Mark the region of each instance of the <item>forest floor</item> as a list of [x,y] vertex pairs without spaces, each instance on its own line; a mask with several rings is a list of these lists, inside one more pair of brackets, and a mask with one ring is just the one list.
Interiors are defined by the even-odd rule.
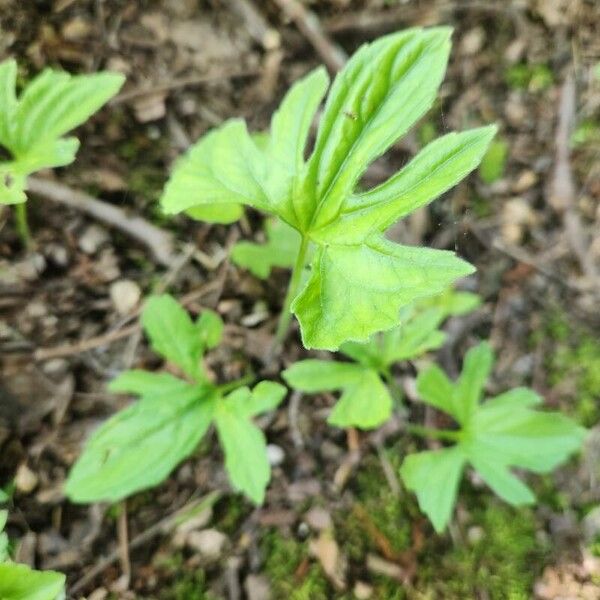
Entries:
[[[325,0],[304,3],[318,19],[290,19],[288,0],[38,0],[0,0],[0,58],[17,57],[23,82],[47,65],[79,73],[112,68],[128,75],[123,92],[77,133],[83,143],[74,165],[40,175],[28,203],[35,249],[23,250],[9,209],[0,212],[0,483],[12,492],[8,534],[16,541],[19,561],[68,574],[69,598],[309,600],[365,598],[382,599],[600,599],[600,428],[600,280],[600,4],[595,0],[517,0],[502,2],[450,0]],[[261,218],[252,212],[231,227],[163,217],[156,203],[174,159],[205,131],[231,117],[246,117],[250,130],[263,131],[287,87],[317,64],[339,65],[339,48],[349,55],[362,43],[403,27],[450,23],[455,29],[450,66],[437,103],[427,116],[368,173],[371,184],[390,175],[425,143],[442,132],[497,122],[501,131],[482,168],[435,203],[396,226],[394,235],[405,242],[455,250],[479,269],[465,284],[484,299],[474,315],[449,321],[450,342],[438,355],[443,368],[455,376],[465,350],[479,338],[490,338],[498,354],[493,389],[529,384],[546,398],[547,405],[562,410],[593,430],[582,455],[550,476],[530,478],[540,502],[533,508],[515,509],[501,503],[473,476],[463,482],[454,524],[446,535],[436,536],[409,493],[399,487],[395,474],[409,443],[394,423],[375,434],[345,432],[324,423],[332,396],[293,398],[262,424],[276,459],[265,505],[257,509],[228,489],[219,449],[210,437],[165,483],[118,506],[75,506],[66,501],[61,487],[89,432],[127,401],[107,393],[105,383],[124,368],[158,365],[135,323],[141,298],[159,287],[186,301],[188,310],[216,309],[226,322],[224,345],[211,355],[209,366],[226,381],[242,375],[248,367],[268,378],[305,354],[294,329],[277,364],[264,365],[264,350],[270,344],[288,276],[282,269],[264,282],[228,262],[228,250],[236,239],[262,239]],[[85,192],[125,211],[124,220],[114,226],[52,198],[48,181]],[[164,239],[133,240],[121,225],[136,214],[167,231],[177,261],[164,260]],[[125,520],[129,529],[131,578],[124,576],[117,530]],[[407,392],[414,384],[414,368],[394,373]],[[192,520],[174,518],[203,499]]]

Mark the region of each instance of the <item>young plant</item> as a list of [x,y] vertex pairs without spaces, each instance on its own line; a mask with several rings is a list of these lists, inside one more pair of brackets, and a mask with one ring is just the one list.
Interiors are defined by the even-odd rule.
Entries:
[[459,379],[453,384],[437,366],[432,366],[418,375],[417,390],[424,402],[450,415],[460,427],[456,430],[441,430],[412,427],[413,432],[452,443],[449,447],[408,455],[399,471],[406,486],[416,493],[421,510],[427,514],[437,532],[443,531],[450,519],[456,500],[460,480],[465,467],[470,464],[494,492],[511,505],[531,504],[536,500],[531,489],[510,471],[510,467],[525,469],[538,473],[549,472],[581,447],[587,431],[567,417],[556,412],[543,412],[534,408],[542,403],[542,399],[529,388],[516,388],[481,403],[484,387],[493,366],[494,358],[490,346],[484,342],[467,352]]
[[342,427],[377,428],[389,419],[393,405],[393,395],[400,402],[400,394],[391,372],[392,365],[397,362],[415,359],[427,352],[442,346],[447,336],[438,328],[448,316],[464,314],[476,308],[479,303],[479,297],[470,293],[449,290],[441,296],[415,303],[401,310],[401,324],[393,329],[374,336],[366,343],[348,342],[341,346],[340,351],[356,362],[339,362],[327,360],[309,359],[297,362],[283,372],[282,376],[292,388],[309,393],[342,390],[341,396],[329,416],[328,421],[331,425]]
[[142,314],[142,325],[155,351],[182,371],[183,379],[170,374],[133,370],[124,372],[110,383],[110,391],[136,394],[140,400],[114,415],[91,436],[82,454],[70,472],[66,485],[66,494],[73,502],[118,501],[134,493],[161,483],[180,462],[194,452],[210,425],[214,424],[225,455],[225,463],[232,485],[258,504],[262,503],[270,475],[264,434],[252,421],[253,417],[276,407],[287,392],[282,385],[265,381],[258,383],[251,391],[241,380],[221,385],[212,383],[202,365],[203,354],[220,343],[223,323],[216,313],[205,310],[194,323],[187,312],[169,295],[150,297]]
[[301,244],[301,238],[297,231],[279,219],[269,218],[263,223],[267,240],[263,245],[245,241],[236,242],[231,251],[231,260],[240,267],[247,269],[258,278],[267,279],[273,267],[292,268]]
[[[230,220],[246,205],[277,216],[299,233],[300,240],[278,330],[278,339],[285,337],[292,311],[298,319],[305,347],[335,350],[347,340],[364,341],[372,334],[396,326],[401,308],[417,299],[439,293],[460,277],[473,272],[473,267],[450,252],[399,245],[385,238],[385,231],[401,218],[422,207],[459,182],[478,165],[496,131],[495,125],[446,135],[428,145],[400,171],[381,184],[364,192],[359,189],[360,179],[370,164],[394,144],[431,107],[446,68],[450,47],[451,29],[443,27],[428,29],[415,28],[389,35],[361,47],[337,76],[328,94],[312,154],[304,160],[311,124],[330,82],[323,67],[310,73],[291,88],[272,119],[269,135],[250,136],[243,120],[232,119],[200,139],[176,165],[160,201],[166,214],[191,210],[215,220],[221,208]],[[302,278],[312,249],[310,274]]]
[[41,169],[68,165],[73,161],[79,146],[79,140],[74,137],[62,137],[68,132],[84,122],[119,91],[124,81],[124,75],[108,72],[76,76],[47,68],[31,81],[17,97],[17,65],[13,58],[0,63],[0,145],[10,157],[0,163],[0,204],[16,204],[21,237],[29,238],[24,208],[26,181],[27,176]]
[[[64,591],[65,575],[51,571],[42,572],[33,570],[26,565],[10,562],[8,537],[4,530],[8,515],[7,510],[0,510],[0,599],[5,600],[56,600],[64,597]],[[7,498],[0,489],[0,503],[5,502]]]

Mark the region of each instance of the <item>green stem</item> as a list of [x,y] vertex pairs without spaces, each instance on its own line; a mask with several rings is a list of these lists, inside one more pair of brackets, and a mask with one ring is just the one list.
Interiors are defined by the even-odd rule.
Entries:
[[292,315],[290,310],[292,302],[297,294],[306,261],[306,257],[309,245],[309,238],[303,237],[293,269],[277,327],[275,340],[277,345],[281,345],[287,334],[291,320]]
[[255,375],[250,373],[241,378],[240,379],[217,386],[217,391],[222,395],[224,395],[231,391],[248,384],[252,383],[256,379]]
[[444,441],[451,441],[455,442],[459,441],[461,433],[460,431],[446,430],[440,430],[417,425],[407,424],[406,429],[411,433],[423,437],[427,437]]
[[26,203],[15,204],[15,219],[17,231],[23,245],[28,249],[31,247],[32,240],[28,220]]
[[381,368],[380,372],[383,376],[387,384],[390,389],[392,397],[398,406],[403,406],[403,393],[401,388],[392,374],[389,368]]

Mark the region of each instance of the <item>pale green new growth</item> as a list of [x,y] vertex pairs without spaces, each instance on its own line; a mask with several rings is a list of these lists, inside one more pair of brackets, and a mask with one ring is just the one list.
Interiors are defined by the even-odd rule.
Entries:
[[[226,465],[232,484],[257,504],[262,502],[270,474],[264,435],[252,422],[253,417],[277,406],[285,394],[285,388],[277,383],[261,382],[251,390],[240,381],[221,387],[212,383],[203,369],[202,360],[205,351],[219,344],[223,325],[216,313],[205,311],[194,323],[187,313],[170,295],[149,298],[142,316],[142,324],[154,350],[183,372],[191,382],[166,373],[154,373],[137,370],[124,372],[110,384],[111,391],[133,394],[140,397],[137,402],[113,416],[91,436],[81,456],[69,474],[65,491],[73,502],[116,501],[162,482],[181,461],[192,454],[212,423],[216,426],[225,455]],[[235,390],[226,396],[226,388]]]
[[564,461],[581,447],[586,432],[567,417],[555,412],[543,412],[533,408],[542,403],[541,397],[528,388],[517,388],[481,403],[484,387],[493,365],[493,355],[488,343],[482,343],[467,353],[458,382],[452,383],[436,365],[418,375],[417,389],[424,402],[451,415],[460,426],[458,431],[433,431],[434,436],[456,442],[451,447],[409,455],[405,460],[400,471],[405,485],[416,494],[421,508],[429,517],[437,531],[441,532],[450,520],[463,470],[469,463],[495,493],[511,505],[530,504],[535,500],[533,492],[510,471],[511,466],[545,474]]
[[265,244],[259,244],[243,241],[236,243],[233,247],[231,253],[231,260],[239,266],[248,269],[254,276],[264,279],[268,277],[273,267],[289,268],[293,266],[300,247],[301,238],[297,231],[278,219],[268,219],[265,223],[265,229],[267,240]]
[[437,328],[450,315],[464,314],[478,307],[479,298],[473,294],[449,290],[440,296],[405,307],[401,312],[401,324],[393,329],[374,336],[366,343],[346,342],[339,350],[357,363],[348,363],[311,359],[297,362],[281,374],[292,388],[309,393],[342,390],[342,395],[330,414],[328,423],[340,427],[359,427],[365,429],[378,427],[389,419],[393,404],[391,394],[383,381],[392,382],[391,366],[397,362],[416,358],[431,350],[441,347],[445,340],[445,334]]
[[[432,105],[447,65],[451,29],[443,28],[413,29],[387,36],[360,48],[336,78],[330,89],[311,157],[305,160],[310,125],[330,83],[324,69],[317,69],[292,86],[272,120],[268,138],[250,136],[243,121],[233,119],[206,135],[177,163],[160,203],[167,214],[207,208],[213,220],[222,206],[231,220],[232,206],[246,205],[276,215],[299,233],[301,238],[284,312],[290,306],[299,323],[305,347],[336,349],[347,340],[364,341],[376,332],[393,328],[398,322],[400,309],[417,299],[440,293],[458,278],[473,272],[473,268],[450,252],[401,246],[386,239],[383,234],[394,222],[436,198],[477,167],[497,129],[493,126],[447,135],[426,146],[406,167],[376,188],[361,193],[356,186],[369,165],[410,129]],[[309,277],[299,277],[310,259]],[[260,274],[268,271],[268,265],[262,264]]]
[[40,169],[67,165],[73,161],[80,142],[74,137],[61,137],[84,122],[119,91],[124,81],[123,75],[108,72],[86,75],[71,76],[69,73],[46,69],[27,85],[18,98],[16,93],[17,63],[11,59],[0,63],[0,145],[11,153],[11,160],[0,163],[0,204],[17,204],[25,201],[26,176]]
[[59,600],[64,598],[65,575],[52,571],[36,571],[25,565],[8,562],[0,564],[0,599],[5,600]]
[[[4,530],[9,513],[5,510],[0,510],[0,600],[57,600],[64,597],[63,591],[65,580],[65,575],[51,571],[42,572],[32,570],[28,566],[14,563],[9,560],[8,544],[8,538]],[[0,503],[7,499],[0,489]]]

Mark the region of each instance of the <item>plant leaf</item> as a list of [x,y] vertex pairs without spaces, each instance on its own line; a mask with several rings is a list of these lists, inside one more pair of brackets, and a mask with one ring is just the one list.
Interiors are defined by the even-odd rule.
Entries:
[[268,164],[265,156],[257,147],[247,131],[245,121],[234,119],[213,130],[188,150],[186,154],[177,161],[161,198],[161,205],[165,213],[171,214],[199,206],[213,206],[216,210],[216,205],[245,204],[268,212],[272,210],[271,202],[265,190],[265,183],[267,178]]
[[66,578],[63,574],[52,571],[35,571],[25,565],[7,562],[0,564],[0,599],[5,600],[57,600],[59,596],[62,597]]
[[470,463],[494,492],[508,503],[515,505],[533,503],[535,494],[509,470],[516,467],[539,473],[546,473],[563,462],[581,447],[587,431],[562,414],[535,410],[542,400],[533,391],[525,388],[517,388],[480,404],[482,392],[493,363],[493,356],[488,343],[483,343],[467,352],[461,375],[456,383],[450,382],[440,369],[435,366],[420,374],[417,381],[417,391],[426,402],[452,415],[462,426],[452,449],[409,455],[400,471],[407,487],[417,493],[421,508],[431,519],[437,531],[444,528],[449,519],[454,500],[448,506],[435,497],[447,485],[452,469],[439,466],[440,471],[436,473],[436,460],[445,453],[454,452],[461,456],[464,463]]
[[222,337],[224,325],[220,316],[215,312],[206,308],[201,314],[196,321],[195,326],[198,331],[203,348],[210,349],[217,347],[220,344]]
[[174,364],[181,368],[184,373],[193,379],[199,381],[205,380],[200,363],[204,348],[202,334],[181,305],[171,296],[166,294],[152,297],[147,300],[143,311],[141,321],[144,329],[151,342],[153,349]]
[[392,407],[392,400],[386,387],[375,370],[357,364],[309,359],[297,362],[283,372],[282,377],[292,388],[309,393],[337,390],[342,390],[341,398],[334,407],[328,419],[329,424],[341,427],[355,426],[365,429],[375,428],[389,419]]
[[266,453],[266,441],[263,432],[249,420],[245,411],[242,407],[236,406],[246,398],[250,400],[250,392],[246,387],[245,390],[238,390],[226,398],[219,404],[215,414],[215,422],[220,442],[225,455],[225,465],[233,486],[251,499],[255,504],[260,505],[264,500],[265,490],[271,476],[271,472]]
[[321,247],[316,253],[311,275],[305,287],[292,303],[292,310],[296,315],[301,326],[303,344],[308,348],[314,347],[335,350],[347,340],[364,341],[375,332],[392,328],[398,323],[400,308],[416,299],[441,292],[457,278],[473,272],[473,267],[450,252],[402,246],[377,236],[362,245]]
[[349,244],[360,243],[373,231],[384,231],[398,220],[430,202],[455,185],[476,168],[495,134],[498,128],[493,125],[470,130],[460,133],[450,133],[429,144],[399,172],[377,187],[361,194],[350,196],[337,218],[313,234],[318,238]]
[[281,402],[285,396],[287,391],[285,387],[279,383],[268,381],[261,381],[253,388],[249,400],[245,405],[242,414],[249,417],[253,417],[276,408]]
[[193,206],[185,211],[187,215],[193,218],[193,219],[211,223],[228,224],[235,222],[240,219],[244,212],[243,205],[232,203],[220,203],[216,205],[209,205],[211,204]]
[[15,113],[17,105],[16,92],[17,64],[14,59],[9,59],[0,63],[0,145],[7,147],[12,137],[12,129],[15,123]]
[[171,389],[166,398],[159,389],[111,417],[90,437],[80,457],[73,467],[67,480],[65,491],[70,500],[77,503],[87,503],[101,501],[115,502],[141,490],[160,484],[180,462],[192,453],[209,427],[215,407],[215,398],[211,388],[194,386],[181,382],[179,389]]
[[272,267],[291,268],[294,264],[300,246],[301,238],[297,231],[279,219],[269,219],[264,222],[268,241],[264,244],[257,244],[243,241],[235,244],[231,252],[231,258],[235,264],[248,270],[257,277],[264,279],[268,277]]
[[329,94],[319,128],[313,154],[309,160],[306,180],[303,187],[308,193],[304,197],[309,198],[312,191],[313,206],[309,207],[305,200],[297,212],[312,213],[316,227],[327,224],[335,218],[368,165],[385,151],[398,139],[431,107],[446,68],[450,47],[450,28],[432,28],[427,30],[412,29],[382,37],[371,44],[364,45],[356,52],[336,79]]
[[108,387],[109,391],[119,393],[127,393],[142,396],[156,396],[165,395],[168,397],[170,393],[186,390],[190,384],[168,373],[155,373],[142,370],[129,370],[123,372],[109,383]]
[[444,530],[450,519],[456,499],[458,488],[465,462],[465,458],[458,447],[453,448],[422,452],[407,456],[402,465],[400,472],[403,481],[407,488],[416,493],[421,510],[429,517],[436,531],[440,533]]

